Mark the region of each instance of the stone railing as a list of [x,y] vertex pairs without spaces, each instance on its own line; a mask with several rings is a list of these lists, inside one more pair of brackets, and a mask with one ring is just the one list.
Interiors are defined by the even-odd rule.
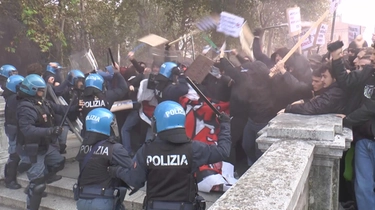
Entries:
[[257,140],[258,146],[261,150],[265,152],[261,158],[240,178],[238,182],[219,198],[208,210],[240,209],[273,210],[338,210],[339,162],[344,150],[348,149],[352,140],[351,130],[342,127],[342,119],[333,115],[306,116],[290,114],[281,114],[276,117],[260,132],[260,136]]

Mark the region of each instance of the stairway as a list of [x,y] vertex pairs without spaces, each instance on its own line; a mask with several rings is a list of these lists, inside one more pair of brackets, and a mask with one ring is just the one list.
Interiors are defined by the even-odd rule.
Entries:
[[[42,199],[40,210],[72,210],[76,209],[76,203],[73,198],[73,194],[72,187],[76,181],[79,173],[78,162],[74,160],[81,144],[75,137],[74,134],[69,133],[67,144],[67,154],[65,154],[66,160],[65,168],[57,174],[64,176],[61,180],[55,182],[47,185],[46,191],[48,196]],[[3,181],[0,184],[0,210],[18,210],[25,209],[26,203],[26,194],[23,193],[24,189],[28,184],[28,180],[25,173],[18,176],[17,181],[24,187],[18,190],[12,190],[5,188]],[[143,188],[131,196],[126,195],[124,202],[126,209],[131,210],[142,210],[142,205],[145,194],[145,188]],[[199,193],[207,200],[207,208],[210,206],[220,197],[221,193],[215,193],[211,194],[203,193]],[[0,167],[1,171],[4,167]],[[4,163],[0,163],[0,165]]]

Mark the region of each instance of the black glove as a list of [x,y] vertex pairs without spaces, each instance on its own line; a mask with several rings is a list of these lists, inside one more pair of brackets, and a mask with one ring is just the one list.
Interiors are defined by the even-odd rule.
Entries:
[[107,171],[109,174],[111,178],[117,178],[117,169],[121,166],[109,166],[108,168],[107,166]]
[[134,104],[133,102],[133,109],[138,110],[141,108],[141,104],[139,102],[135,102]]
[[223,112],[218,116],[218,119],[220,123],[225,122],[230,122],[231,119],[229,115]]
[[264,31],[260,28],[256,28],[254,31],[253,35],[256,36],[260,37],[263,32]]
[[165,50],[168,51],[169,51],[169,50],[171,46],[171,45],[168,44],[170,43],[166,43],[165,46]]
[[55,127],[50,128],[49,133],[49,135],[55,136],[59,136],[62,132],[63,128],[59,126],[55,126]]
[[327,50],[330,52],[333,52],[343,47],[344,45],[344,43],[343,42],[339,40],[339,41],[334,42],[330,44],[327,46]]
[[180,75],[181,72],[179,67],[174,67],[172,70],[172,75],[178,75],[176,76]]

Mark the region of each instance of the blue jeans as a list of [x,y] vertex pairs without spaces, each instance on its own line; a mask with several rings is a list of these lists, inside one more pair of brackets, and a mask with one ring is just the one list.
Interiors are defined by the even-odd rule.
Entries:
[[132,129],[133,128],[139,123],[140,119],[139,115],[138,110],[132,110],[128,115],[121,129],[122,143],[124,147],[129,153],[129,154],[132,153],[131,141],[130,132]]
[[9,147],[8,148],[8,152],[9,154],[13,154],[16,153],[16,146],[17,130],[17,126],[8,124],[8,125],[5,126],[5,132],[8,138]]
[[357,142],[355,148],[355,167],[354,165],[355,171],[355,194],[357,202],[358,210],[375,210],[375,194],[374,190],[375,186],[375,141],[367,139],[362,139]]
[[242,146],[247,156],[249,166],[252,166],[256,161],[262,154],[262,153],[258,148],[256,142],[257,137],[257,133],[267,125],[267,123],[257,123],[248,118],[247,124],[246,125],[243,131],[243,137]]

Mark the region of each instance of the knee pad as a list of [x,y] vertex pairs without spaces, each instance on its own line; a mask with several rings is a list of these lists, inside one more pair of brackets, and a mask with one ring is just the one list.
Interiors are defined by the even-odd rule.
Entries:
[[52,166],[48,166],[47,168],[49,173],[57,173],[57,172],[62,170],[64,168],[65,164],[65,160],[66,160],[64,156],[63,159],[61,162],[59,162]]
[[33,187],[32,192],[33,195],[42,195],[46,188],[46,184],[44,183],[40,183],[42,184],[38,184]]

